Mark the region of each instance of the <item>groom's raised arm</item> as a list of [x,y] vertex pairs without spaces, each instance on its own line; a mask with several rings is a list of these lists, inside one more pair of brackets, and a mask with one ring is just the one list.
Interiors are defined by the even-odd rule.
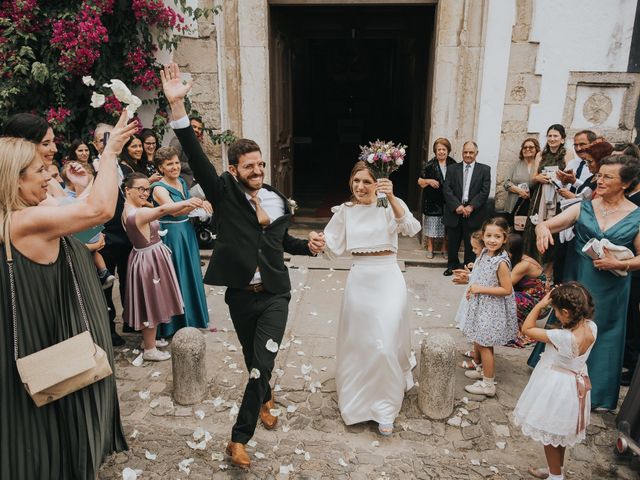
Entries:
[[170,124],[187,158],[195,177],[203,190],[208,200],[214,203],[222,196],[223,185],[214,166],[209,160],[195,134],[190,124],[184,104],[184,98],[191,88],[192,82],[182,82],[177,64],[173,63],[164,67],[161,74],[163,89],[170,106],[172,120]]

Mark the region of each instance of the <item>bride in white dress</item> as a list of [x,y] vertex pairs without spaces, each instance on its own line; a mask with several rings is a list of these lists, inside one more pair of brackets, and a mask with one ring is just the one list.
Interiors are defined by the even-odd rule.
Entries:
[[[336,382],[339,408],[344,422],[348,425],[372,420],[378,423],[380,434],[389,435],[393,432],[393,423],[400,410],[405,392],[413,386],[411,370],[416,364],[411,355],[410,328],[406,314],[407,294],[405,281],[397,263],[398,233],[412,236],[421,230],[421,225],[413,216],[404,202],[393,194],[393,183],[387,178],[376,180],[363,161],[359,161],[353,168],[349,182],[353,200],[331,209],[334,214],[324,231],[328,257],[353,257],[353,263],[345,285],[337,342]],[[389,204],[386,208],[376,206],[376,191],[386,195]]]

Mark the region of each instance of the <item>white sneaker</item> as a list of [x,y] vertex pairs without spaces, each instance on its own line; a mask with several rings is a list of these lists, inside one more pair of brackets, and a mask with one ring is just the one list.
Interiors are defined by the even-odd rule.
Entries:
[[496,390],[495,384],[491,383],[487,383],[483,380],[477,380],[474,384],[465,386],[465,390],[470,393],[475,394],[484,395],[490,397],[495,396]]
[[478,369],[470,370],[466,370],[464,373],[466,377],[471,379],[478,380],[482,380],[483,378],[483,373],[481,368],[476,368]]
[[[155,341],[156,345],[154,345],[158,348],[163,348],[168,346],[169,344],[169,342],[165,339],[161,338],[163,339],[159,339]],[[140,345],[140,349],[145,349],[145,345],[143,340]]]
[[143,354],[143,359],[149,361],[163,361],[167,360],[171,358],[171,354],[169,352],[161,351],[156,348],[149,350],[145,350]]

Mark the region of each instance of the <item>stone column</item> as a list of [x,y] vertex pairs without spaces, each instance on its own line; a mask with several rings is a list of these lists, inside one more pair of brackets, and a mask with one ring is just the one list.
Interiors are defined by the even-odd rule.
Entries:
[[174,336],[172,342],[172,369],[174,390],[173,395],[176,402],[183,405],[190,405],[201,402],[206,395],[207,385],[205,362],[206,347],[203,334],[198,329],[191,327],[186,327],[179,330]]
[[455,342],[451,336],[444,334],[435,334],[427,337],[422,346],[420,364],[420,373],[418,393],[418,405],[423,414],[433,419],[441,419],[449,417],[453,411],[454,403],[455,361]]

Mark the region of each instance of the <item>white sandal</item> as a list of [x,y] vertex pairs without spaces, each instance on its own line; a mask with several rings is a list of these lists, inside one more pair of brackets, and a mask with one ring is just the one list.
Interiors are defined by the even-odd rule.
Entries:
[[469,361],[465,360],[460,363],[460,367],[466,370],[475,370],[483,368],[481,363],[476,363],[475,360],[471,359],[469,364]]

